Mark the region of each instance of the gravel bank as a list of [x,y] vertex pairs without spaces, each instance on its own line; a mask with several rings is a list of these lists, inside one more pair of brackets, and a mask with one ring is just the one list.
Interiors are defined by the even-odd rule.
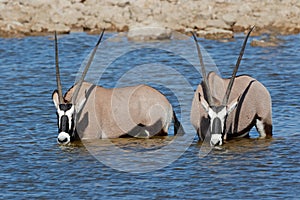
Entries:
[[37,35],[48,34],[56,30],[61,33],[69,33],[73,31],[85,31],[93,33],[98,33],[104,28],[109,31],[113,31],[126,32],[138,27],[152,26],[165,28],[166,31],[175,30],[184,33],[188,33],[193,30],[197,32],[198,36],[212,39],[227,38],[232,38],[235,32],[243,32],[248,29],[252,25],[256,24],[255,34],[258,35],[263,33],[280,34],[295,34],[300,32],[300,0],[266,0],[262,1],[252,0],[216,0],[212,1],[202,0],[13,0],[0,0],[0,37],[17,37],[31,35]]

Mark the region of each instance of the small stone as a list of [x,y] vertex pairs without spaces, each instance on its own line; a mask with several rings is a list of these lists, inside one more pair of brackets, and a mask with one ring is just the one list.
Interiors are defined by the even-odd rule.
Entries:
[[279,45],[277,43],[263,40],[254,40],[256,39],[252,40],[250,44],[251,46],[266,47],[274,47]]

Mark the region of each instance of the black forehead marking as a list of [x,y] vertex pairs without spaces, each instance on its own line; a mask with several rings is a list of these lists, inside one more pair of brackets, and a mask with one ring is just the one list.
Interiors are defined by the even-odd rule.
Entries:
[[220,105],[222,106],[212,106],[211,108],[214,112],[218,113],[226,106]]
[[73,104],[60,104],[59,106],[60,110],[62,110],[66,112],[67,110],[71,109],[72,105]]

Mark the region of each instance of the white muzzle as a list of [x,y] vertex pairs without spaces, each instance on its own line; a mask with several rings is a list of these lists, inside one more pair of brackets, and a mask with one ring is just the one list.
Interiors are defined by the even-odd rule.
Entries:
[[69,134],[65,132],[61,132],[61,134],[60,132],[57,138],[57,142],[60,144],[63,144],[64,145],[69,143],[70,141],[70,135]]
[[210,144],[211,146],[222,145],[222,134],[212,134],[211,137]]

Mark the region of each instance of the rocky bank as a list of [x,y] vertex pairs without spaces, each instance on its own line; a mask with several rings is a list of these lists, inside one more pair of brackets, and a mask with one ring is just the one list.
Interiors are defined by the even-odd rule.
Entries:
[[75,31],[85,31],[93,33],[98,33],[104,28],[109,31],[129,32],[132,35],[130,31],[140,27],[154,26],[166,29],[165,36],[171,30],[179,31],[183,33],[188,33],[191,31],[196,31],[198,36],[212,39],[225,38],[232,38],[235,32],[242,32],[249,29],[250,26],[256,25],[255,33],[258,35],[262,33],[281,34],[295,34],[300,32],[300,0],[266,0],[262,1],[254,0],[216,0],[212,1],[204,0],[12,0],[0,0],[0,36],[5,37],[17,37],[22,36],[48,34],[55,30],[61,33],[67,33]]

